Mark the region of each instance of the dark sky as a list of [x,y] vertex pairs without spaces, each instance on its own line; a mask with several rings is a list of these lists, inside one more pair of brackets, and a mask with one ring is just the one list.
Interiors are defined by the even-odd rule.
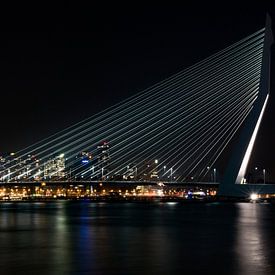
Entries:
[[[167,5],[162,4],[141,6],[132,4],[127,6],[110,6],[107,2],[101,6],[90,5],[76,6],[77,1],[53,6],[23,6],[15,12],[12,7],[2,10],[0,56],[1,123],[0,152],[15,151],[23,148],[108,107],[135,93],[224,48],[263,27],[265,22],[265,15],[267,10],[275,22],[275,8],[264,2],[242,6],[224,2],[221,6],[207,6]],[[254,162],[271,169],[275,164],[275,87],[275,76],[272,83],[271,97],[254,153]],[[273,47],[273,64],[275,64],[275,48]]]

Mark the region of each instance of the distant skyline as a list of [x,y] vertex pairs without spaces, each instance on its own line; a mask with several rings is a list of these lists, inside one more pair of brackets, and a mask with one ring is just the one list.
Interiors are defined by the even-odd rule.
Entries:
[[[60,7],[54,15],[45,13],[41,18],[38,12],[33,20],[25,15],[12,19],[1,28],[1,53],[0,72],[1,106],[0,110],[1,120],[0,152],[16,151],[25,147],[96,113],[132,95],[197,62],[264,27],[266,12],[269,12],[273,20],[273,30],[274,32],[275,11],[273,7],[262,4],[251,7],[236,7],[226,4],[218,12],[210,7],[198,9],[193,7],[157,5],[159,7],[128,7],[124,10],[117,6],[105,9],[92,6],[80,7],[81,13],[73,7]],[[264,167],[275,180],[275,146],[274,142],[275,138],[275,79],[274,75],[275,53],[273,45],[272,53],[271,96],[255,146],[252,161],[255,166]]]

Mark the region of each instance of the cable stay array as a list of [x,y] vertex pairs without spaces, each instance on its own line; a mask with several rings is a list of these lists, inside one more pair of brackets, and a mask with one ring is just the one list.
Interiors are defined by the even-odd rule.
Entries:
[[265,32],[264,28],[186,69],[181,71],[125,100],[51,136],[23,149],[8,157],[4,167],[0,171],[0,182],[54,180],[58,181],[83,180],[153,180],[176,181],[216,181],[216,174],[213,178],[213,168],[217,165],[225,150],[239,131],[250,112],[258,95],[261,73]]

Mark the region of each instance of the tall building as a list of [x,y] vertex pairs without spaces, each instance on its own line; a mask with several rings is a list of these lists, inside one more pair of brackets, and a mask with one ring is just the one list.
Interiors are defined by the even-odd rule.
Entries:
[[72,179],[88,179],[92,178],[95,172],[94,170],[95,164],[95,162],[93,156],[91,152],[83,151],[76,155],[75,157],[69,166],[68,170],[69,172],[69,178]]
[[40,166],[40,162],[38,158],[33,154],[29,154],[25,156],[19,156],[15,153],[7,153],[7,154],[0,156],[0,181],[7,181],[30,180],[40,180],[43,175],[43,170]]
[[126,180],[135,180],[133,179],[137,180],[137,171],[138,173],[137,167],[136,165],[131,163],[132,164],[127,165],[124,173],[123,174],[123,179]]
[[44,179],[55,179],[64,178],[65,176],[65,171],[66,167],[65,162],[65,158],[64,154],[60,154],[54,158],[50,159],[44,163]]
[[108,141],[104,141],[98,145],[97,148],[97,172],[98,178],[105,179],[106,179],[108,172],[110,172],[110,145]]
[[34,180],[38,180],[42,179],[43,174],[43,170],[41,166],[40,168],[40,161],[37,157],[37,156],[33,154],[29,154],[25,159],[21,160],[21,167],[20,172],[18,176],[18,179],[22,179]]
[[2,155],[0,155],[0,181],[4,181],[5,179],[5,166],[6,160],[4,156]]
[[17,180],[19,175],[20,175],[21,171],[23,168],[23,164],[21,160],[21,158],[17,157],[15,153],[6,153],[1,156],[1,180],[4,181],[8,181]]
[[159,163],[157,159],[153,160],[152,160],[144,162],[140,169],[139,168],[140,172],[139,175],[141,179],[146,180],[155,180],[159,179],[159,171],[158,167]]

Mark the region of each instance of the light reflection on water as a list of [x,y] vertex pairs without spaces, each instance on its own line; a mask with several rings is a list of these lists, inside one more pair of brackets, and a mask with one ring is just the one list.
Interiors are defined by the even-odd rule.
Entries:
[[237,224],[237,233],[236,252],[238,256],[238,260],[240,268],[241,274],[245,274],[245,272],[248,274],[275,274],[272,271],[272,266],[273,265],[269,264],[268,253],[271,245],[274,250],[274,245],[268,241],[268,236],[266,234],[269,230],[266,231],[268,224],[266,222],[267,214],[268,216],[270,206],[263,204],[261,205],[253,203],[249,204],[238,204],[239,214]]
[[107,203],[103,204],[86,202],[72,202],[61,201],[52,203],[16,203],[0,205],[0,274],[100,274],[258,274],[275,274],[275,206],[271,205],[238,203],[234,204],[204,204],[138,203]]

